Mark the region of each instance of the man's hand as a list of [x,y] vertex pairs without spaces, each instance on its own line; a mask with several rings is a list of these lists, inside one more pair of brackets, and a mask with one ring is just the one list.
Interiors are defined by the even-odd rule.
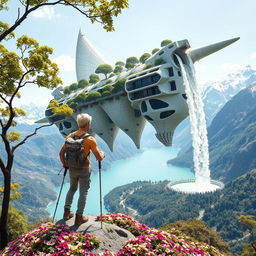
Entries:
[[98,161],[102,161],[103,158],[105,158],[105,153],[103,151],[99,151],[99,154],[97,158]]

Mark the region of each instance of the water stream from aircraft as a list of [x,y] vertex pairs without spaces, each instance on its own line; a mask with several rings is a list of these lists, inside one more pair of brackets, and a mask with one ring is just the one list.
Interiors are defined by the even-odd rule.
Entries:
[[187,97],[187,101],[191,126],[192,141],[193,151],[193,156],[195,176],[195,182],[200,186],[206,186],[210,185],[209,155],[208,147],[207,128],[205,119],[204,106],[203,102],[202,97],[201,89],[196,80],[195,71],[193,67],[193,64],[189,65],[183,64],[181,58],[177,55],[176,55],[178,59],[181,69],[182,74],[184,79],[185,90]]

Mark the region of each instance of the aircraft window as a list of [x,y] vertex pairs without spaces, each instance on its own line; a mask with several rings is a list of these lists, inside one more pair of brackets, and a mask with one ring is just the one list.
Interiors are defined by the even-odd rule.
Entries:
[[134,100],[147,97],[153,95],[159,94],[161,93],[158,87],[159,86],[155,86],[144,90],[138,91],[133,93],[133,97],[132,95],[131,100]]
[[140,110],[135,109],[134,112],[135,117],[140,117],[141,115],[141,114]]
[[162,51],[158,54],[160,55],[164,54],[164,51]]
[[59,128],[59,130],[63,130],[63,126],[62,123],[60,123]]
[[171,44],[173,45],[169,45],[168,47],[169,49],[173,47],[175,45]]
[[69,129],[70,127],[71,129],[71,125],[72,126],[70,122],[65,122],[67,121],[63,122],[65,128]]
[[160,119],[164,119],[170,116],[175,113],[175,110],[168,110],[170,111],[165,111],[160,113]]
[[169,68],[168,69],[169,77],[173,77],[174,75],[173,68],[171,67]]
[[161,100],[155,99],[150,99],[149,102],[153,110],[154,109],[158,109],[165,108],[169,106],[169,104]]
[[178,71],[178,75],[181,77],[182,76],[180,71]]
[[186,101],[187,99],[187,95],[186,94],[182,94],[182,96]]
[[141,110],[143,113],[147,111],[147,106],[144,100],[141,104]]
[[129,91],[140,88],[146,86],[156,83],[160,80],[160,75],[158,74],[153,74],[153,75],[142,78],[133,82],[129,82],[126,86],[127,90]]
[[145,114],[145,118],[149,121],[153,121],[154,120],[150,117],[146,115]]
[[154,74],[152,78],[153,82],[154,83],[155,83],[159,81],[160,79],[160,77],[157,73],[155,76]]
[[173,55],[173,59],[175,64],[179,67],[180,67],[180,64],[176,55]]
[[176,89],[176,85],[175,81],[171,81],[170,83],[171,89],[171,91],[175,91],[177,88]]

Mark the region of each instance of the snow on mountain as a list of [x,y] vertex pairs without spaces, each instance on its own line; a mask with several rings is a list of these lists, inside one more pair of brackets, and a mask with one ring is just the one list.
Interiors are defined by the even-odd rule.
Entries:
[[211,83],[205,84],[204,87],[205,89],[203,93],[203,99],[205,107],[206,118],[209,125],[211,121],[223,106],[228,101],[241,90],[247,87],[256,81],[256,70],[252,69],[250,65],[243,67],[235,72],[229,74],[221,80]]
[[21,105],[20,108],[23,109],[26,113],[26,115],[21,117],[17,118],[17,122],[20,124],[27,124],[32,125],[38,120],[45,117],[45,107],[39,106],[34,105],[36,104],[32,104],[28,105]]

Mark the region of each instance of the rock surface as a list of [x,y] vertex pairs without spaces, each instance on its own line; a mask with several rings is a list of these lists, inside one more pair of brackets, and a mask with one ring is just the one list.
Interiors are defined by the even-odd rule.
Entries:
[[100,240],[100,244],[98,248],[92,251],[92,253],[98,253],[103,252],[105,248],[106,249],[111,252],[118,252],[123,246],[126,241],[130,239],[135,237],[132,233],[122,228],[121,228],[114,224],[104,223],[103,221],[102,225],[102,229],[101,227],[101,223],[100,221],[96,221],[96,216],[88,216],[89,218],[88,222],[85,223],[79,226],[74,225],[75,217],[74,217],[67,221],[61,220],[60,220],[56,223],[61,224],[65,224],[69,226],[71,230],[82,233],[83,234],[87,234],[87,233],[94,236],[99,240]]

